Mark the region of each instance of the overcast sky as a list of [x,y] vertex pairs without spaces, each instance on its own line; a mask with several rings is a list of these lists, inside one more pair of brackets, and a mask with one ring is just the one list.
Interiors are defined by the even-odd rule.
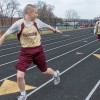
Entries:
[[[81,18],[87,19],[91,19],[95,17],[100,15],[100,0],[42,0],[40,1],[46,2],[46,3],[54,6],[55,7],[54,12],[55,15],[62,18],[65,18],[65,14],[66,10],[73,9],[75,9],[78,13]],[[21,5],[21,8],[25,8],[23,7],[28,4],[33,4],[38,2],[38,0],[18,0]]]

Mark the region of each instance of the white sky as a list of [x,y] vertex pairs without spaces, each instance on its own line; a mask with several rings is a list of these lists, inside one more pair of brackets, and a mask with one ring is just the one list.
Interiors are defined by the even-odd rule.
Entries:
[[[91,19],[100,15],[100,0],[42,0],[40,1],[46,2],[46,3],[51,5],[54,6],[55,6],[54,13],[56,16],[63,18],[65,18],[65,14],[66,10],[73,9],[75,9],[78,13],[81,18],[90,19]],[[26,6],[28,4],[33,4],[38,2],[38,0],[18,0],[21,5],[21,8],[25,8],[23,7]]]

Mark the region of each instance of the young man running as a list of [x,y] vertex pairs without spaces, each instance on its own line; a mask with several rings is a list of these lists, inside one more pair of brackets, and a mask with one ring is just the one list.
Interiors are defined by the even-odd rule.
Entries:
[[20,41],[22,47],[21,50],[19,57],[18,62],[16,65],[16,69],[18,70],[17,73],[17,80],[21,95],[18,98],[18,100],[24,100],[28,97],[26,97],[25,84],[25,78],[24,80],[25,73],[29,66],[32,62],[37,65],[37,66],[40,70],[42,73],[47,74],[48,74],[54,77],[54,84],[56,85],[60,82],[59,71],[54,71],[53,69],[49,68],[48,67],[46,64],[46,60],[43,48],[41,42],[41,37],[39,31],[40,28],[44,28],[44,27],[49,29],[53,31],[54,32],[63,33],[60,30],[56,29],[55,29],[49,25],[48,25],[44,23],[38,19],[37,20],[38,15],[38,11],[36,7],[34,5],[30,4],[29,4],[25,7],[24,12],[24,18],[17,21],[5,32],[0,39],[0,44],[1,46],[7,36],[10,34],[17,32],[18,34],[17,33],[18,38]]
[[97,36],[97,39],[100,40],[100,17],[99,15],[99,20],[97,21],[95,26],[94,29],[94,34],[98,35]]

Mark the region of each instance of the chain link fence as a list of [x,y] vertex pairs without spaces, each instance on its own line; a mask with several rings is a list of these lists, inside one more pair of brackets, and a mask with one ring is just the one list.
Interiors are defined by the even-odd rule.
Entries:
[[[89,19],[68,19],[70,20],[66,19],[64,19],[58,18],[60,19],[56,18],[48,18],[50,19],[46,18],[41,18],[42,21],[54,27],[57,27],[59,29],[66,30],[70,29],[85,28],[94,26],[97,20]],[[1,31],[6,31],[14,22],[20,19],[21,18],[12,18],[4,17],[0,17],[0,31],[3,32]]]
[[90,19],[92,20],[88,19],[69,19],[71,20],[66,19],[60,20],[62,19],[58,20],[60,19],[41,19],[42,21],[55,27],[57,27],[61,29],[67,30],[68,29],[73,29],[82,28],[93,27],[97,21],[97,20]]

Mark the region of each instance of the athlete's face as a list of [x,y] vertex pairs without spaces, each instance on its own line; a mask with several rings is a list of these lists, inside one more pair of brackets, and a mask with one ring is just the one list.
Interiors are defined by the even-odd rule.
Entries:
[[29,13],[30,18],[31,20],[35,20],[38,16],[38,10],[36,8],[32,8]]

